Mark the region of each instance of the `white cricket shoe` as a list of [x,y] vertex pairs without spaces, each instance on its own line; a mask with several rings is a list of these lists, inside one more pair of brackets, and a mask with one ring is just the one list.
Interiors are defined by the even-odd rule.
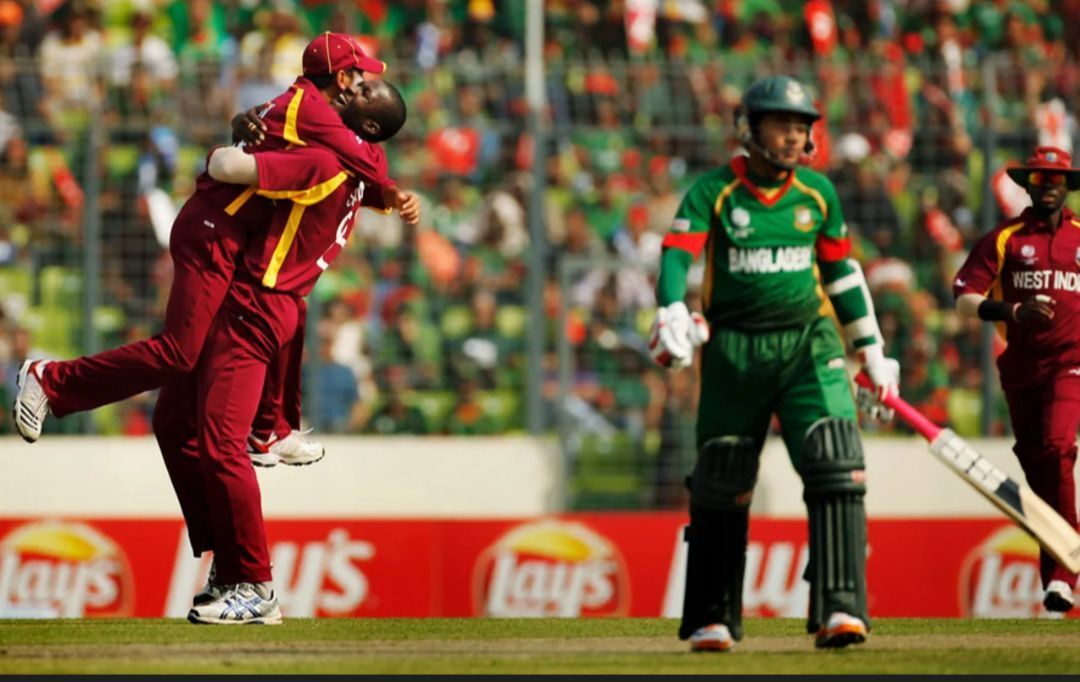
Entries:
[[721,652],[728,651],[734,645],[734,640],[727,626],[722,624],[712,624],[697,629],[690,637],[691,652]]
[[1059,580],[1052,580],[1047,587],[1043,603],[1047,611],[1055,613],[1067,613],[1074,607],[1073,590],[1066,582]]
[[274,467],[279,463],[291,466],[304,466],[320,461],[325,455],[325,447],[320,443],[307,437],[311,430],[303,431],[292,430],[289,435],[284,438],[278,438],[277,434],[272,434],[268,440],[263,441],[249,434],[248,443],[248,453],[254,465],[266,468]]
[[194,595],[193,600],[193,606],[199,606],[219,599],[223,596],[224,592],[223,588],[215,584],[216,574],[216,562],[211,562],[206,582],[199,592]]
[[12,406],[12,414],[15,427],[23,439],[29,443],[36,442],[40,437],[44,421],[48,413],[48,399],[41,384],[42,371],[49,361],[45,360],[24,360],[17,376],[18,391]]
[[277,598],[270,583],[240,583],[221,587],[223,594],[217,599],[195,606],[189,611],[188,621],[198,624],[281,624],[282,615]]
[[852,644],[865,642],[868,630],[864,620],[843,612],[834,612],[828,618],[826,624],[821,627],[816,635],[815,644],[816,648],[842,648]]

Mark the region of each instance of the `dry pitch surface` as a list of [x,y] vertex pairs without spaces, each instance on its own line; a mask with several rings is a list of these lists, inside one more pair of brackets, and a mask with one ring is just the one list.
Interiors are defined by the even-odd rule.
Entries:
[[385,673],[440,674],[498,673],[599,674],[755,673],[826,674],[853,673],[1075,673],[1080,670],[1080,620],[959,620],[877,619],[867,644],[836,651],[815,651],[800,619],[748,620],[747,635],[734,651],[723,654],[690,654],[685,643],[676,640],[677,621],[662,619],[562,620],[419,619],[313,620],[288,618],[282,626],[194,626],[180,620],[125,619],[48,621],[0,620],[0,674],[53,673]]

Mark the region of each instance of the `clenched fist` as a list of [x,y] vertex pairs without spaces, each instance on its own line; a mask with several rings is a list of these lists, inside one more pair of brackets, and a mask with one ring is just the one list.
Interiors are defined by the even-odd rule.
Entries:
[[1014,307],[1013,316],[1016,322],[1022,324],[1028,324],[1047,325],[1053,320],[1054,316],[1053,306],[1057,303],[1054,299],[1041,293],[1028,298]]

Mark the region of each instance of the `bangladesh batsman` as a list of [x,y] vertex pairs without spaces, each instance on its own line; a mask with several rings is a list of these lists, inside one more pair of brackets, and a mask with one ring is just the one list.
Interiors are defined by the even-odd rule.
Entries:
[[[828,178],[798,164],[812,150],[811,127],[820,117],[803,85],[790,77],[776,76],[757,81],[747,90],[736,114],[737,135],[749,153],[703,175],[688,191],[664,240],[657,292],[659,307],[650,338],[650,349],[657,362],[672,369],[690,365],[695,346],[701,345],[701,391],[697,424],[697,460],[690,478],[690,523],[685,532],[688,556],[680,639],[690,639],[692,651],[725,651],[742,637],[741,610],[750,503],[766,434],[773,414],[778,415],[789,456],[802,479],[809,516],[809,563],[806,576],[811,585],[808,627],[819,647],[841,647],[864,641],[869,627],[865,582],[866,536],[864,466],[855,402],[845,365],[845,349],[834,320],[827,313],[826,294],[880,397],[897,390],[900,365],[884,356],[882,339],[862,270],[850,256],[850,244],[835,190]],[[704,253],[705,275],[702,291],[704,319],[695,319],[684,302],[688,269]]]

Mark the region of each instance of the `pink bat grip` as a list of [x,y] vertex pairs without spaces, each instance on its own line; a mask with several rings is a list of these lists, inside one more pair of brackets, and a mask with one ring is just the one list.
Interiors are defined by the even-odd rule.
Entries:
[[[895,410],[902,420],[909,425],[930,442],[934,441],[942,429],[924,416],[913,407],[897,395],[889,395],[882,401],[884,405]],[[873,384],[865,372],[861,371],[855,377],[856,383],[866,388],[873,390]]]

